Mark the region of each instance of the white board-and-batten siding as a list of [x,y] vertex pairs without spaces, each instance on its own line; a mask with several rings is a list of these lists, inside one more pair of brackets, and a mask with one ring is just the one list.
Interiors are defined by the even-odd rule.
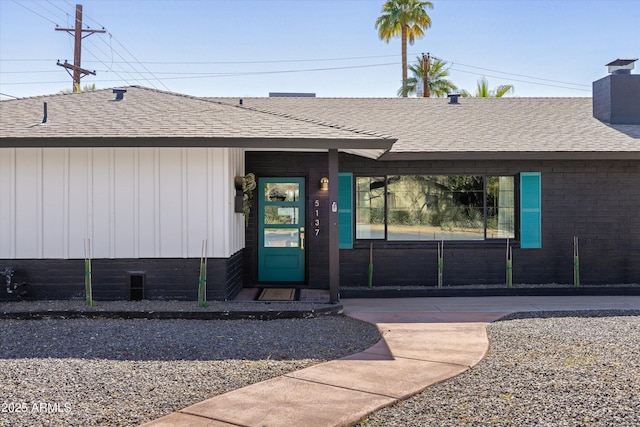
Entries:
[[84,257],[84,241],[90,238],[92,258],[200,258],[203,240],[208,239],[208,258],[227,258],[244,248],[244,216],[234,212],[234,176],[244,175],[244,151],[236,148],[164,148],[0,148],[0,259],[76,259]]

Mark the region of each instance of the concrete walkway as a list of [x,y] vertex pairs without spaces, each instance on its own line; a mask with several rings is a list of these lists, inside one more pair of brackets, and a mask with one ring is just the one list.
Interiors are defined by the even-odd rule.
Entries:
[[477,364],[484,356],[488,348],[486,329],[488,323],[513,312],[613,309],[640,309],[640,296],[583,296],[579,297],[483,297],[449,298],[351,299],[341,301],[346,315],[376,324],[383,336],[382,340],[367,350],[344,358],[324,363],[211,398],[149,423],[144,426],[257,426],[350,426],[368,414],[418,393],[427,387],[462,373]]

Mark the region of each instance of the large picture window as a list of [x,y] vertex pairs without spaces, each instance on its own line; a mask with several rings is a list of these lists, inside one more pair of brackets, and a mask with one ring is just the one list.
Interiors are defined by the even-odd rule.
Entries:
[[356,177],[356,239],[386,239],[392,241],[462,240],[480,240],[502,238],[515,238],[515,217],[514,176],[451,175],[393,175],[384,177]]

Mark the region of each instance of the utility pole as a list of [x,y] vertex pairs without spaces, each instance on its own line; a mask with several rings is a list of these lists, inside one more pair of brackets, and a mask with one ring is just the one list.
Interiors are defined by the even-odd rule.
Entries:
[[423,97],[428,98],[430,97],[429,85],[429,75],[430,57],[428,52],[427,55],[423,54],[422,53],[423,69],[423,82],[424,88],[423,93]]
[[[80,78],[87,74],[96,75],[95,71],[91,71],[81,68],[81,43],[83,38],[95,33],[105,33],[107,30],[102,30],[82,29],[82,22],[83,16],[82,9],[82,5],[76,4],[75,24],[74,28],[62,28],[56,27],[55,31],[65,31],[74,36],[74,64],[72,65],[66,61],[63,63],[57,62],[57,65],[65,68],[70,75],[72,75],[73,83],[72,91],[76,92],[80,92]],[[68,71],[73,70],[73,75]],[[83,33],[88,33],[87,35],[83,36]]]

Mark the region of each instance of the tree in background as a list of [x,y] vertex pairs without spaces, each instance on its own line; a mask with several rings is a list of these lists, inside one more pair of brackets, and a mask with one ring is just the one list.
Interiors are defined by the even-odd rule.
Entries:
[[412,46],[416,38],[420,38],[424,36],[424,30],[428,29],[431,25],[431,19],[425,9],[432,9],[433,5],[430,1],[410,0],[389,0],[384,3],[382,10],[383,14],[375,21],[375,26],[379,34],[379,38],[388,43],[391,38],[401,36],[402,56],[402,87],[406,86],[407,80],[407,40]]
[[477,81],[477,87],[475,95],[471,95],[471,93],[463,89],[460,93],[462,97],[469,97],[492,98],[500,98],[509,93],[511,93],[515,90],[513,85],[502,85],[490,90],[488,80],[484,77]]
[[68,94],[80,92],[84,92],[95,91],[96,87],[95,83],[94,83],[90,85],[84,85],[82,88],[77,84],[74,85],[74,90],[72,91],[67,89],[61,90],[60,89],[59,94]]
[[[446,78],[449,74],[446,62],[436,58],[429,63],[428,80],[428,87],[431,95],[437,97],[446,97],[448,93],[452,93],[458,89],[456,85]],[[406,80],[406,84],[397,91],[398,96],[407,96],[416,93],[419,85],[424,80],[424,63],[421,57],[417,57],[415,63],[409,66],[412,76]]]

